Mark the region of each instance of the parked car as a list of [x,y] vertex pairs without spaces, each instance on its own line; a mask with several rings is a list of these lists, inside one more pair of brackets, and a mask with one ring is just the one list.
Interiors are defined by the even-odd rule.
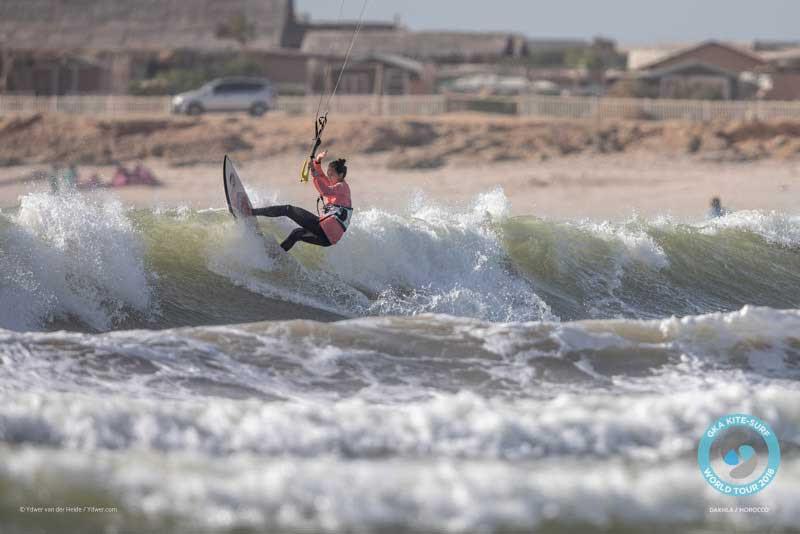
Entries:
[[229,111],[247,111],[254,116],[261,116],[273,107],[274,93],[272,85],[269,80],[261,78],[223,78],[214,80],[195,90],[175,95],[172,100],[172,112],[177,113],[183,113],[191,115],[198,115],[206,112]]

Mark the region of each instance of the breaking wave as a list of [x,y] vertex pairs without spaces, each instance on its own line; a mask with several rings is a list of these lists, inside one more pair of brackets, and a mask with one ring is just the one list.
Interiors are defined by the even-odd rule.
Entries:
[[368,208],[359,213],[345,239],[336,247],[321,249],[300,245],[288,256],[275,245],[292,226],[282,221],[259,221],[266,238],[238,225],[222,210],[124,210],[116,200],[100,196],[31,194],[23,198],[19,210],[0,214],[0,327],[19,330],[60,328],[99,331],[137,327],[157,328],[292,318],[325,318],[438,313],[496,321],[561,320],[620,317],[647,318],[736,310],[747,304],[789,309],[800,304],[800,218],[778,213],[740,212],[715,220],[690,224],[664,219],[633,218],[623,222],[551,221],[530,217],[510,217],[508,201],[500,189],[478,196],[470,206],[445,206],[419,198],[397,213]]

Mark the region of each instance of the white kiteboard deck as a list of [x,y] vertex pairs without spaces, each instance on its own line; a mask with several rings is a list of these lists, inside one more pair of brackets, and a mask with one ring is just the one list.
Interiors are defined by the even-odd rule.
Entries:
[[231,214],[237,219],[244,220],[249,223],[255,223],[255,217],[252,213],[253,208],[249,198],[231,158],[225,155],[223,165],[223,180],[228,208]]

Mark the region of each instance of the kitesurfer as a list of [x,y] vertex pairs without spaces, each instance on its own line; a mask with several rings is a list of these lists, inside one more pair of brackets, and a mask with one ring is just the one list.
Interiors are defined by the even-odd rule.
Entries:
[[253,215],[269,217],[288,217],[301,227],[291,232],[281,244],[282,249],[288,251],[299,241],[325,247],[335,244],[341,239],[351,220],[353,211],[349,186],[345,179],[347,168],[345,159],[338,159],[329,163],[326,174],[323,170],[321,162],[328,152],[324,151],[319,154],[311,157],[309,169],[315,187],[323,204],[322,214],[318,216],[302,208],[290,205],[279,205],[254,209]]

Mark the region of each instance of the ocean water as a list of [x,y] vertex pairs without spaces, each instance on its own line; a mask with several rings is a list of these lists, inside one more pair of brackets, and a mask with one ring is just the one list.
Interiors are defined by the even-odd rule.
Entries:
[[[800,526],[800,216],[744,210],[714,221],[632,217],[620,222],[511,217],[508,197],[495,189],[462,206],[440,204],[420,196],[393,211],[360,209],[344,241],[328,250],[299,244],[288,256],[276,245],[292,224],[262,219],[263,238],[232,220],[225,210],[126,209],[109,194],[25,195],[17,209],[0,211],[0,532],[675,532],[797,532]],[[750,413],[767,421],[780,439],[782,459],[776,482],[753,497],[724,497],[705,483],[697,464],[697,445],[709,423],[727,413]],[[20,507],[95,507],[81,512],[20,511]],[[751,509],[727,514],[713,509],[737,506]]]

